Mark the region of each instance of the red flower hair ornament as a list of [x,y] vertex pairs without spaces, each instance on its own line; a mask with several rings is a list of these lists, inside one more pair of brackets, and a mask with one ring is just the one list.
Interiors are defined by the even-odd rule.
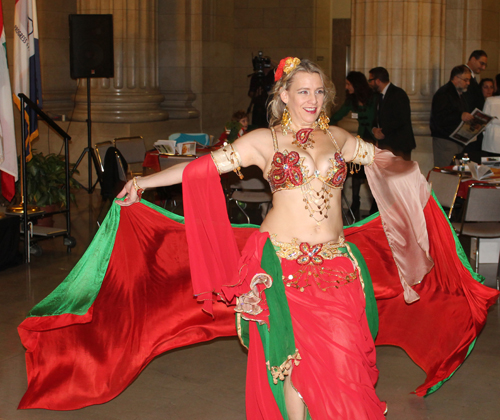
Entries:
[[279,80],[280,80],[283,75],[283,73],[288,74],[296,67],[301,63],[300,59],[295,57],[287,57],[283,59],[282,59],[279,64],[275,72],[275,82]]

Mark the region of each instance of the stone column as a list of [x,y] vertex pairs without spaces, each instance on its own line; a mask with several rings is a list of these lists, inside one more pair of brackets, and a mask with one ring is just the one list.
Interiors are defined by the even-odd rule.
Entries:
[[446,0],[401,0],[397,1],[379,0],[352,0],[352,69],[368,73],[369,69],[378,66],[387,68],[392,82],[405,90],[411,101],[413,127],[416,136],[426,136],[430,135],[429,122],[432,96],[443,81],[444,57]]
[[[114,78],[109,79],[103,78],[91,79],[91,94],[92,122],[119,122],[132,123],[168,120],[168,112],[159,107],[164,98],[159,89],[158,72],[157,0],[78,0],[78,14],[113,14],[114,50],[114,65],[115,69]],[[86,79],[82,79],[79,86],[76,97],[76,103],[73,119],[77,121],[85,121],[87,117],[87,92]]]
[[201,29],[202,3],[197,1],[189,0],[172,0],[168,1],[160,1],[158,14],[159,24],[159,46],[160,52],[159,68],[161,92],[165,98],[162,104],[162,108],[168,111],[169,119],[185,119],[198,118],[200,113],[193,105],[197,95],[192,91],[196,88],[196,83],[193,83],[193,69],[201,66],[201,38],[198,33]]

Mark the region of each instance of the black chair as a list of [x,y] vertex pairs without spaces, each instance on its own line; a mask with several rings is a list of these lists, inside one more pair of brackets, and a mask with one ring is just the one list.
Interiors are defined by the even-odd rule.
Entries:
[[114,147],[109,147],[106,152],[103,167],[101,189],[101,196],[105,199],[114,199],[121,190],[127,181],[127,174],[128,166],[127,162],[118,149]]
[[127,173],[128,165],[125,159],[115,147],[108,147],[104,159],[102,166],[102,171],[100,175],[101,183],[101,195],[102,199],[101,206],[97,219],[98,226],[100,226],[110,208],[113,201],[117,194],[120,192],[127,181]]

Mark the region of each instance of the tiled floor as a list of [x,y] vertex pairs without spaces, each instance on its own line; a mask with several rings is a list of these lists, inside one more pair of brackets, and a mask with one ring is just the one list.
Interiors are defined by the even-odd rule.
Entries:
[[[209,343],[172,351],[154,360],[124,392],[109,403],[70,412],[58,412],[42,410],[28,410],[18,411],[16,407],[26,388],[26,378],[24,362],[24,350],[17,335],[16,328],[33,305],[44,297],[64,278],[83,252],[95,230],[94,220],[98,217],[100,201],[98,194],[78,193],[78,207],[73,212],[73,233],[79,242],[71,255],[66,254],[61,238],[42,242],[43,256],[33,257],[30,266],[20,266],[0,272],[0,420],[130,420],[147,420],[166,419],[173,420],[202,419],[206,420],[245,419],[244,388],[246,356],[237,339],[220,339]],[[426,398],[417,397],[409,392],[424,381],[425,375],[400,349],[392,347],[377,347],[380,377],[377,389],[380,398],[389,401],[388,419],[395,420],[476,420],[500,419],[500,400],[498,396],[500,380],[500,311],[497,303],[490,311],[487,324],[468,360],[438,392]],[[494,287],[496,266],[491,264],[480,267],[490,287]]]

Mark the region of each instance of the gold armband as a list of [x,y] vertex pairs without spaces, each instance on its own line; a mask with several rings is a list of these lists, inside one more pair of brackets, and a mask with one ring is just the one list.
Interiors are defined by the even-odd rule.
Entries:
[[375,146],[371,143],[367,142],[363,140],[358,136],[356,137],[357,143],[355,153],[350,165],[351,171],[350,169],[351,174],[360,170],[361,165],[369,166],[373,163],[375,154]]
[[211,156],[214,163],[215,164],[219,174],[227,173],[233,171],[237,174],[240,179],[243,179],[243,175],[241,172],[241,158],[238,152],[234,149],[232,145],[227,143],[224,143],[223,147],[216,151],[211,152]]

